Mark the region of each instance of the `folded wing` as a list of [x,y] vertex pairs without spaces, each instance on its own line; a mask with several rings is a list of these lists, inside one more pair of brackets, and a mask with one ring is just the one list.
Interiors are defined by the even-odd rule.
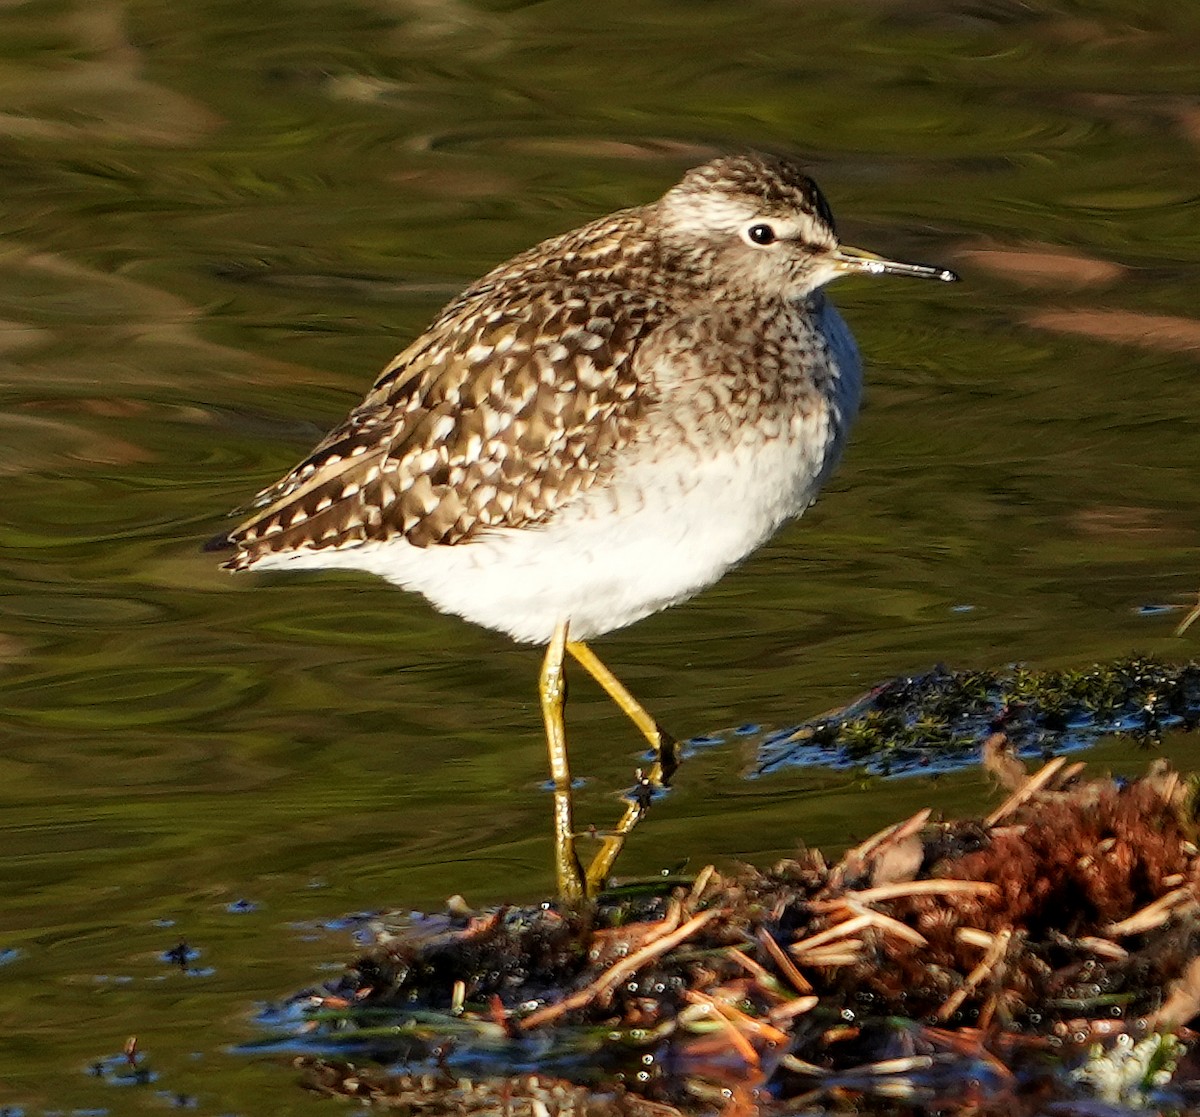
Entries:
[[638,348],[660,320],[653,301],[617,287],[599,293],[594,285],[541,284],[532,278],[498,287],[483,280],[447,308],[429,330],[385,369],[364,401],[291,472],[255,498],[256,512],[217,543],[238,550],[226,567],[243,570],[268,554],[347,547],[402,538],[416,547],[460,544],[487,530],[522,527],[544,521],[605,474],[615,451],[628,440],[637,409],[647,406],[646,392],[638,390]]

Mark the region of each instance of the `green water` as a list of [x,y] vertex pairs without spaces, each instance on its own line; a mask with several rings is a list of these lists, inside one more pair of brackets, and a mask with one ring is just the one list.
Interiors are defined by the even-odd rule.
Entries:
[[[960,286],[860,280],[835,291],[870,366],[867,405],[846,461],[817,508],[698,601],[603,641],[599,649],[665,725],[682,735],[807,718],[896,673],[932,666],[1077,665],[1135,650],[1184,658],[1196,644],[1171,638],[1175,615],[1139,615],[1142,603],[1180,603],[1200,585],[1200,471],[1196,467],[1200,118],[1196,87],[1200,6],[1123,3],[721,0],[607,4],[392,0],[246,4],[36,0],[0,5],[0,1109],[150,1113],[183,1102],[206,1114],[333,1113],[297,1090],[286,1061],[230,1053],[253,1036],[256,1006],[313,982],[355,950],[349,933],[319,927],[351,910],[430,905],[457,891],[477,903],[535,898],[551,886],[544,761],[533,689],[537,657],[377,582],[351,577],[227,578],[198,547],[230,508],[294,463],[454,291],[509,254],[605,211],[650,199],[711,152],[758,144],[800,154],[826,189],[848,243],[960,269]],[[903,782],[809,773],[743,781],[744,756],[733,747],[703,751],[633,841],[621,868],[632,874],[715,858],[765,861],[805,842],[835,845],[925,803],[971,810],[991,793],[979,774]],[[633,733],[582,680],[569,710],[583,821],[610,822],[639,757]],[[135,1034],[157,1080],[118,1086],[88,1072]],[[182,938],[201,952],[188,975],[159,956]],[[1145,760],[1116,744],[1093,763],[1136,770]],[[1195,763],[1194,742],[1171,742],[1178,763]]]

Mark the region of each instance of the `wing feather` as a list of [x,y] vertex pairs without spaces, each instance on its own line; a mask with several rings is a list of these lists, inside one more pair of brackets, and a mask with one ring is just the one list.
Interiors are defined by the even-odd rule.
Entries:
[[663,316],[655,300],[615,284],[573,283],[520,270],[503,284],[486,278],[448,307],[426,333],[388,365],[362,403],[291,472],[256,497],[256,512],[226,537],[239,553],[225,565],[238,570],[252,565],[265,555],[303,549],[341,548],[402,537],[415,546],[455,545],[494,528],[518,528],[543,521],[609,471],[612,456],[626,441],[648,394],[638,378],[637,349]]

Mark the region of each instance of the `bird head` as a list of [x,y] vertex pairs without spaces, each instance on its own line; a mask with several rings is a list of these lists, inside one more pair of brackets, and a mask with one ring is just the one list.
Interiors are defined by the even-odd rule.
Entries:
[[749,153],[719,158],[692,170],[650,208],[661,240],[678,267],[706,278],[719,298],[723,289],[754,292],[757,296],[802,299],[836,278],[850,274],[886,274],[952,281],[958,277],[946,269],[888,259],[840,244],[829,205],[815,182],[788,159]]

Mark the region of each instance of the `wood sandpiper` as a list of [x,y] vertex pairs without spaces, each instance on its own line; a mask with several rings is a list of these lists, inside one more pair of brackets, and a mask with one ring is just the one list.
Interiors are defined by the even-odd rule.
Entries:
[[659,758],[646,778],[651,785],[670,776],[675,743],[598,659],[585,642],[685,600],[714,582],[810,505],[835,465],[860,402],[861,365],[852,334],[820,289],[841,275],[867,273],[954,280],[946,269],[893,261],[839,244],[829,207],[815,183],[788,159],[747,154],[720,158],[692,170],[656,202],[618,212],[542,243],[494,269],[449,304],[428,329],[386,367],[364,400],[290,473],[257,495],[250,517],[208,547],[235,549],[228,570],[338,568],[370,572],[425,596],[436,608],[546,649],[539,685],[555,799],[555,862],[560,895],[574,901],[600,889],[647,800],[636,796],[584,871],[576,853],[564,722],[564,656],[575,658],[636,724]]

